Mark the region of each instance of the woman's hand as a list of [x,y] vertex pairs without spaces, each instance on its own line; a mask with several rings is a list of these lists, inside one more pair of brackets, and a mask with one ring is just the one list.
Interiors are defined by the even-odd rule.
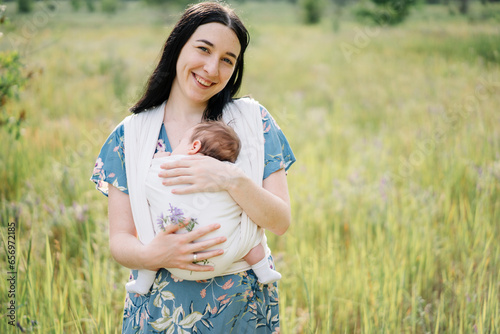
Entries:
[[238,178],[245,177],[244,173],[237,167],[233,165],[225,163],[211,157],[200,155],[194,155],[176,161],[164,163],[160,166],[163,170],[157,175],[164,179],[162,183],[167,186],[173,186],[183,184],[188,184],[189,186],[173,190],[172,193],[177,194],[185,194],[199,192],[213,192],[227,190]]
[[[214,224],[200,228],[184,234],[176,234],[174,233],[184,225],[180,224],[174,224],[166,226],[165,231],[157,234],[150,244],[144,246],[143,253],[144,258],[155,259],[154,262],[149,264],[151,270],[158,270],[158,268],[176,268],[193,271],[213,271],[215,267],[206,265],[199,265],[194,263],[196,253],[196,262],[204,261],[213,257],[221,255],[225,252],[222,249],[206,251],[204,250],[226,241],[226,237],[219,237],[195,243],[192,242],[219,228],[221,224]],[[185,220],[186,224],[189,222],[189,218]]]
[[129,196],[113,186],[109,185],[108,201],[109,215],[109,241],[111,254],[116,261],[122,265],[131,269],[143,269],[156,270],[160,268],[177,268],[195,271],[211,271],[214,267],[192,264],[196,252],[197,261],[201,261],[224,254],[222,249],[201,252],[225,241],[226,237],[219,237],[195,243],[191,241],[201,238],[218,229],[221,225],[217,224],[202,227],[185,234],[174,234],[181,226],[177,225],[169,225],[164,232],[158,233],[148,245],[144,245],[138,240],[131,209]]

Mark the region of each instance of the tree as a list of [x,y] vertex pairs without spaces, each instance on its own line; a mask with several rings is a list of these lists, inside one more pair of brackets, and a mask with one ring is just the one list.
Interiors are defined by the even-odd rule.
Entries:
[[469,1],[467,0],[460,0],[459,6],[459,10],[461,14],[465,14],[464,15],[468,13],[469,5]]
[[305,23],[308,24],[314,24],[319,22],[321,18],[321,12],[322,14],[323,6],[321,0],[301,0],[300,3],[303,13],[303,18]]

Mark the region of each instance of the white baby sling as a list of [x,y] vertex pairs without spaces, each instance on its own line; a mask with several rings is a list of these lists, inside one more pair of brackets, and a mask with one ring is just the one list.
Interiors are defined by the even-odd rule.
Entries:
[[[157,231],[150,212],[146,195],[145,182],[154,154],[163,119],[165,103],[155,108],[127,117],[124,122],[125,163],[129,195],[133,217],[139,240],[144,244],[150,243]],[[260,105],[255,101],[248,98],[243,98],[227,104],[223,111],[223,121],[233,127],[240,139],[242,145],[240,153],[235,164],[258,185],[262,186],[264,167],[264,141]],[[243,212],[241,217],[240,238],[240,245],[233,256],[237,259],[241,259],[248,251],[255,246],[255,239],[261,238],[268,257],[270,253],[263,229],[259,227]],[[239,260],[232,265],[222,274],[231,274],[250,269],[249,265],[244,260]],[[206,279],[207,272],[203,273],[203,277],[197,275],[198,272],[191,272],[189,280]]]

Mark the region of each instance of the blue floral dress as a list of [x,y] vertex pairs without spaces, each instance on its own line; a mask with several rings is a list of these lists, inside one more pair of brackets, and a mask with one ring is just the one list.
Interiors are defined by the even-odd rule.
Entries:
[[[125,301],[122,333],[124,333],[245,333],[279,333],[279,303],[277,283],[265,285],[259,283],[252,270],[235,274],[216,277],[210,280],[194,281],[183,280],[171,275],[168,270],[162,269],[157,272],[155,281],[149,293],[145,295],[127,293]],[[119,124],[104,144],[96,161],[91,180],[96,183],[96,188],[106,195],[110,184],[128,194],[125,166],[124,133],[123,124]],[[283,168],[287,170],[296,160],[285,136],[275,121],[265,108],[261,106],[261,110],[265,143],[265,158],[264,179],[274,172]],[[164,126],[162,124],[155,152],[168,152],[172,151]],[[137,270],[131,270],[130,281],[137,277]],[[270,263],[275,264],[270,257]]]

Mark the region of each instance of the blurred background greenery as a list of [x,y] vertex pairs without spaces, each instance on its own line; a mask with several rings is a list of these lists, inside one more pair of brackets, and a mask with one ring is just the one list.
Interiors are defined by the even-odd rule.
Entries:
[[[287,136],[298,160],[288,173],[294,223],[284,237],[268,236],[279,269],[285,277],[280,281],[281,333],[494,333],[500,331],[500,247],[497,240],[500,233],[500,113],[500,3],[496,1],[396,1],[297,0],[293,1],[230,1],[250,30],[251,40],[241,95],[251,94],[271,112]],[[16,328],[9,325],[6,309],[8,304],[7,256],[0,256],[2,275],[0,282],[0,332],[81,333],[119,333],[127,271],[112,260],[107,245],[107,201],[88,180],[101,145],[138,97],[167,36],[186,4],[182,1],[59,0],[0,2],[0,210],[2,246],[7,252],[7,224],[17,223],[17,247]]]

